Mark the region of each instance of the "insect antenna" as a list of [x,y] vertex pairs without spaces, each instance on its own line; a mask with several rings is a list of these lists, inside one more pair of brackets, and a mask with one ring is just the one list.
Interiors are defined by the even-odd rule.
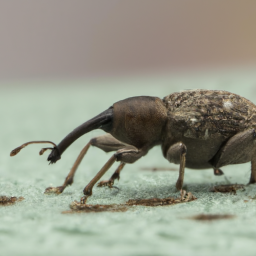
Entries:
[[49,143],[53,145],[55,147],[51,148],[50,147],[44,148],[42,148],[39,153],[39,155],[41,155],[47,150],[52,150],[56,148],[57,146],[56,144],[50,141],[31,141],[26,143],[25,143],[20,146],[16,148],[11,151],[10,156],[14,156],[20,152],[21,150],[22,149],[29,145],[30,144],[34,144]]

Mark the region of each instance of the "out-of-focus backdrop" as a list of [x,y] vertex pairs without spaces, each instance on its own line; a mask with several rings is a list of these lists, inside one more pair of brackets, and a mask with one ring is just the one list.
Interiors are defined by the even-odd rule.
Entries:
[[[0,208],[0,256],[91,255],[124,256],[152,255],[211,256],[216,255],[255,256],[256,224],[256,185],[251,185],[234,195],[209,192],[212,187],[219,184],[236,183],[247,184],[250,176],[250,163],[224,167],[224,176],[213,176],[213,170],[185,170],[185,189],[193,193],[198,199],[192,202],[164,207],[132,207],[126,212],[112,212],[72,214],[61,214],[68,209],[70,203],[81,198],[83,189],[111,156],[92,146],[80,165],[73,184],[60,195],[44,195],[45,187],[61,185],[80,151],[91,138],[103,134],[102,130],[93,131],[81,137],[68,148],[57,163],[49,166],[46,161],[48,151],[42,156],[37,155],[43,145],[30,145],[14,157],[10,157],[10,151],[25,142],[35,140],[48,140],[58,143],[77,126],[108,108],[115,102],[131,96],[145,95],[163,97],[178,90],[195,88],[232,91],[256,103],[256,1],[238,0],[215,1],[129,0],[18,0],[0,0],[0,162],[0,195],[13,196],[23,196],[25,200],[14,205]],[[120,190],[94,187],[92,197],[87,200],[91,204],[120,204],[132,199],[143,198],[180,196],[174,187],[178,176],[178,166],[170,163],[163,157],[160,146],[156,146],[144,157],[132,165],[126,165],[121,174],[121,180],[114,183]],[[198,214],[233,214],[235,218],[211,222],[198,222],[189,218]],[[103,179],[108,179],[117,167],[116,162],[114,167],[105,174]],[[154,168],[171,168],[175,171],[145,171]]]
[[138,1],[100,0],[75,0],[35,1],[31,0],[13,1],[0,1],[0,79],[60,78],[99,77],[140,74],[151,74],[157,72],[173,72],[179,70],[222,68],[233,66],[249,66],[256,63],[256,14],[255,16],[256,2],[248,0],[205,1],[201,0],[189,1],[142,0]]

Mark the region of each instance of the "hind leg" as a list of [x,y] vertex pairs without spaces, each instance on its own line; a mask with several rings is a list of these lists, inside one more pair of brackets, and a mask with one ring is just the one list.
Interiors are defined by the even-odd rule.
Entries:
[[249,182],[249,184],[253,184],[256,183],[256,153],[253,157],[252,161],[251,162],[251,174]]
[[185,145],[183,143],[179,142],[171,146],[170,147],[167,152],[166,159],[167,157],[168,161],[176,164],[180,164],[179,172],[179,176],[177,182],[176,181],[176,186],[177,190],[181,191],[181,195],[183,198],[184,191],[182,191],[184,176],[185,167],[186,161],[186,155],[187,149]]
[[213,166],[213,167],[217,169],[224,166],[231,164],[236,164],[245,163],[251,161],[251,175],[250,179],[249,184],[256,182],[256,133],[254,129],[251,129],[237,134],[228,140],[226,144],[222,147],[216,155],[210,162]]
[[67,186],[72,184],[73,182],[74,176],[79,165],[90,147],[90,146],[94,146],[99,148],[106,152],[115,151],[122,148],[126,147],[127,145],[119,141],[112,136],[108,134],[101,136],[91,139],[89,143],[83,148],[76,160],[65,180],[62,186],[56,187],[50,187],[46,188],[45,193],[54,193],[58,194],[62,193]]
[[183,185],[185,168],[186,162],[186,157],[187,149],[185,145],[181,142],[174,144],[168,149],[166,157],[169,161],[170,162],[177,164],[180,164],[179,172],[179,176],[177,182],[176,181],[176,186],[177,190],[179,190],[181,194],[181,200],[184,201],[188,201],[192,199],[193,199],[197,198],[190,192],[187,193],[186,191],[182,189]]

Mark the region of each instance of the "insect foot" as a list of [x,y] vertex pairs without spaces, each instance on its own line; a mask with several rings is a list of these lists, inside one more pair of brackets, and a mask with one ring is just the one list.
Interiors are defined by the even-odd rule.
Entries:
[[109,188],[113,188],[114,181],[110,179],[109,180],[105,180],[101,181],[97,184],[97,187],[101,187],[108,186]]
[[71,209],[76,210],[81,209],[88,206],[86,203],[89,196],[83,196],[82,198],[81,196],[80,202],[76,201],[76,200],[71,203],[70,206]]
[[190,192],[185,191],[187,190],[181,190],[180,193],[181,195],[180,200],[183,201],[187,202],[193,200],[198,199]]
[[224,172],[220,169],[214,169],[214,175],[219,176],[225,175],[224,174]]
[[68,175],[65,180],[62,186],[54,187],[50,187],[46,188],[44,193],[47,194],[61,194],[65,189],[65,188],[73,183],[73,176],[70,176]]

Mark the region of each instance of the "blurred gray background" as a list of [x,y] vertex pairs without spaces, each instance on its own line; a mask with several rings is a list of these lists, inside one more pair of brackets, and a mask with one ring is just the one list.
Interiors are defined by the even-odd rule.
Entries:
[[[250,174],[250,164],[223,167],[225,176],[214,176],[212,170],[192,170],[185,168],[185,187],[197,197],[196,201],[168,207],[132,207],[126,212],[116,213],[60,214],[69,208],[70,203],[81,198],[83,189],[111,156],[92,146],[79,167],[74,184],[66,189],[62,195],[44,195],[45,187],[61,185],[80,151],[91,138],[104,133],[99,129],[83,136],[69,147],[56,165],[47,165],[47,153],[39,158],[38,153],[42,145],[31,145],[11,159],[10,151],[25,142],[35,140],[49,140],[58,143],[77,126],[108,108],[115,102],[131,96],[143,95],[163,97],[179,90],[196,88],[232,91],[256,103],[256,1],[227,0],[223,1],[121,0],[69,0],[0,0],[0,115],[1,123],[0,142],[0,195],[13,196],[23,196],[25,200],[9,207],[0,207],[0,254],[5,256],[86,255],[128,256],[151,255],[211,256],[216,255],[255,256],[256,186],[252,185],[234,195],[208,192],[214,185],[232,183],[247,184]],[[178,171],[141,171],[142,168],[164,167],[178,170],[178,166],[170,163],[163,158],[160,147],[155,147],[144,157],[132,165],[127,165],[122,172],[120,181],[115,183],[119,190],[95,187],[88,203],[93,204],[119,204],[136,198],[180,196],[175,187]],[[203,223],[186,218],[202,214],[235,214],[235,219]],[[102,178],[107,180],[117,167],[116,163]]]
[[42,1],[26,0],[18,1],[0,0],[0,79],[7,79],[97,77],[143,74],[162,72],[167,72],[233,67],[240,67],[254,65],[256,61],[256,1],[244,0],[209,1],[197,0],[192,1],[188,0],[179,1],[165,0],[131,0],[127,1],[113,0],[46,0]]

